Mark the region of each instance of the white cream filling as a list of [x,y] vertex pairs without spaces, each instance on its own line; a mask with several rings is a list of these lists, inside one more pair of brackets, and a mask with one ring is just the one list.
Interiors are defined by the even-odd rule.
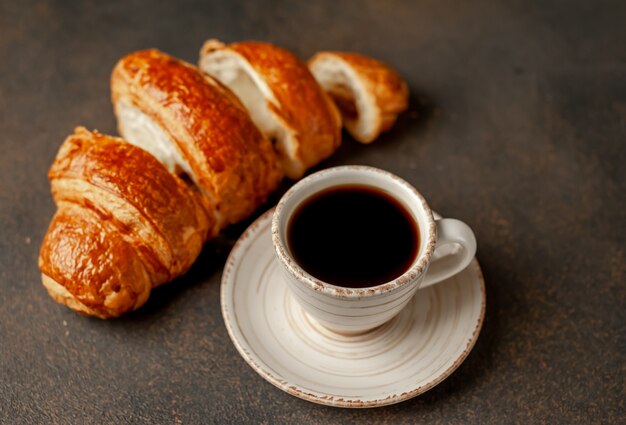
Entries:
[[122,101],[119,101],[116,106],[119,131],[124,139],[130,143],[148,152],[158,159],[169,171],[179,175],[181,170],[193,179],[194,177],[188,162],[183,159],[175,143],[154,120],[137,108]]

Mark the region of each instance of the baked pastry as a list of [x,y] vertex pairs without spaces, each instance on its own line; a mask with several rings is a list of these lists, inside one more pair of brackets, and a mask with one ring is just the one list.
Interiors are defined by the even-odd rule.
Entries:
[[205,199],[181,179],[167,171],[165,167],[150,154],[120,139],[79,128],[63,143],[49,172],[53,196],[58,208],[43,241],[39,258],[43,284],[55,300],[79,312],[103,318],[116,317],[145,303],[152,288],[173,279],[188,270],[200,252],[207,237],[215,232],[215,220]]
[[111,79],[111,91],[120,134],[128,141],[150,152],[172,171],[188,177],[199,187],[214,210],[219,229],[250,215],[278,185],[283,175],[271,144],[258,130],[237,98],[226,88],[211,78],[203,75],[196,67],[153,49],[133,53],[122,58],[114,68]]
[[344,52],[319,52],[310,59],[309,67],[318,82],[329,94],[333,99],[341,112],[344,125],[353,137],[360,142],[369,143],[376,139],[380,133],[392,127],[398,114],[406,109],[408,105],[408,87],[395,71],[380,61],[360,54]]
[[285,174],[292,179],[300,178],[306,170],[332,154],[340,146],[341,131],[341,123],[339,114],[332,102],[316,82],[304,62],[288,51],[268,43],[254,42],[244,42],[228,44],[215,40],[208,40],[200,50],[199,66],[202,71],[218,80],[236,94],[248,110],[252,119],[264,135],[274,142]]
[[[54,299],[80,313],[105,318],[116,317],[144,305],[152,289],[185,273],[199,254],[204,242],[224,227],[250,215],[278,185],[284,174],[296,179],[339,147],[341,119],[337,107],[316,81],[304,63],[285,50],[266,43],[249,42],[226,45],[211,39],[202,48],[200,63],[207,76],[194,67],[157,50],[140,51],[120,59],[111,76],[111,89],[119,130],[126,140],[79,128],[63,143],[48,175],[57,209],[42,245],[39,258],[43,284]],[[342,110],[347,127],[360,141],[370,141],[394,122],[396,114],[406,107],[407,87],[393,71],[379,62],[359,55],[327,52],[316,55],[310,65]]]

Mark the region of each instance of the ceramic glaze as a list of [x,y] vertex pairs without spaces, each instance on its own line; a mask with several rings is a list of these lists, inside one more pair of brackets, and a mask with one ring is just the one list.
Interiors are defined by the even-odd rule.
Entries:
[[[315,403],[341,407],[376,407],[400,402],[421,394],[436,385],[452,373],[468,355],[479,335],[485,312],[485,287],[476,259],[464,270],[440,284],[420,290],[419,296],[410,298],[405,308],[391,320],[371,331],[357,335],[340,335],[322,326],[303,309],[282,277],[281,266],[273,252],[270,232],[271,210],[250,226],[234,247],[228,259],[222,280],[221,295],[222,314],[229,334],[237,349],[248,364],[266,380],[288,393]],[[392,290],[385,295],[396,294]]]
[[[409,302],[421,286],[427,286],[444,280],[463,270],[473,258],[476,250],[476,242],[472,230],[465,224],[455,219],[434,219],[432,212],[422,195],[409,183],[390,173],[376,168],[361,166],[343,166],[328,169],[312,174],[295,185],[282,197],[275,210],[272,222],[272,240],[285,280],[295,299],[310,316],[329,329],[342,334],[358,334],[378,327],[397,315]],[[318,280],[303,270],[293,258],[289,251],[286,235],[289,219],[303,201],[328,188],[343,185],[363,185],[373,187],[388,194],[405,206],[417,224],[421,240],[417,256],[410,268],[398,278],[377,286],[366,288],[350,288],[340,287]],[[440,255],[436,261],[430,261],[436,248],[441,254],[444,246],[448,255]],[[451,245],[462,249],[451,250]]]

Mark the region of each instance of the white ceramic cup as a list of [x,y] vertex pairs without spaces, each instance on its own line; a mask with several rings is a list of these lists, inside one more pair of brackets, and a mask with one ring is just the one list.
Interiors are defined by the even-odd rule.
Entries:
[[[278,260],[281,265],[291,293],[309,315],[330,330],[344,334],[358,334],[380,326],[398,314],[419,289],[442,281],[462,271],[474,257],[476,249],[476,241],[471,228],[459,220],[446,218],[435,220],[431,210],[422,195],[411,185],[402,179],[386,171],[366,166],[342,166],[324,170],[310,175],[293,186],[280,200],[273,215],[272,226],[272,238]],[[300,204],[315,194],[327,188],[344,185],[363,185],[373,187],[386,193],[402,203],[418,225],[420,237],[420,244],[416,258],[406,272],[392,281],[368,288],[349,288],[337,286],[319,280],[302,269],[291,255],[287,240],[287,231],[289,220]]]

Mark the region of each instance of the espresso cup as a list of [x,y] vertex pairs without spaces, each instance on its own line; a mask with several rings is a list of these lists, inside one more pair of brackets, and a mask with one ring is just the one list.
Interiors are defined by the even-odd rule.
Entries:
[[[308,315],[330,330],[342,334],[359,334],[380,326],[398,314],[407,304],[419,289],[438,283],[458,273],[468,266],[475,254],[476,240],[470,227],[459,220],[447,218],[435,220],[432,212],[422,195],[409,183],[390,173],[376,168],[364,166],[341,166],[320,171],[305,178],[288,190],[278,203],[272,218],[272,241],[287,284],[291,293]],[[404,207],[414,221],[419,232],[420,244],[413,262],[403,274],[393,280],[374,286],[362,288],[342,287],[318,279],[305,271],[294,258],[289,246],[287,234],[289,221],[302,203],[321,191],[348,185],[367,186],[384,193],[398,201]]]

